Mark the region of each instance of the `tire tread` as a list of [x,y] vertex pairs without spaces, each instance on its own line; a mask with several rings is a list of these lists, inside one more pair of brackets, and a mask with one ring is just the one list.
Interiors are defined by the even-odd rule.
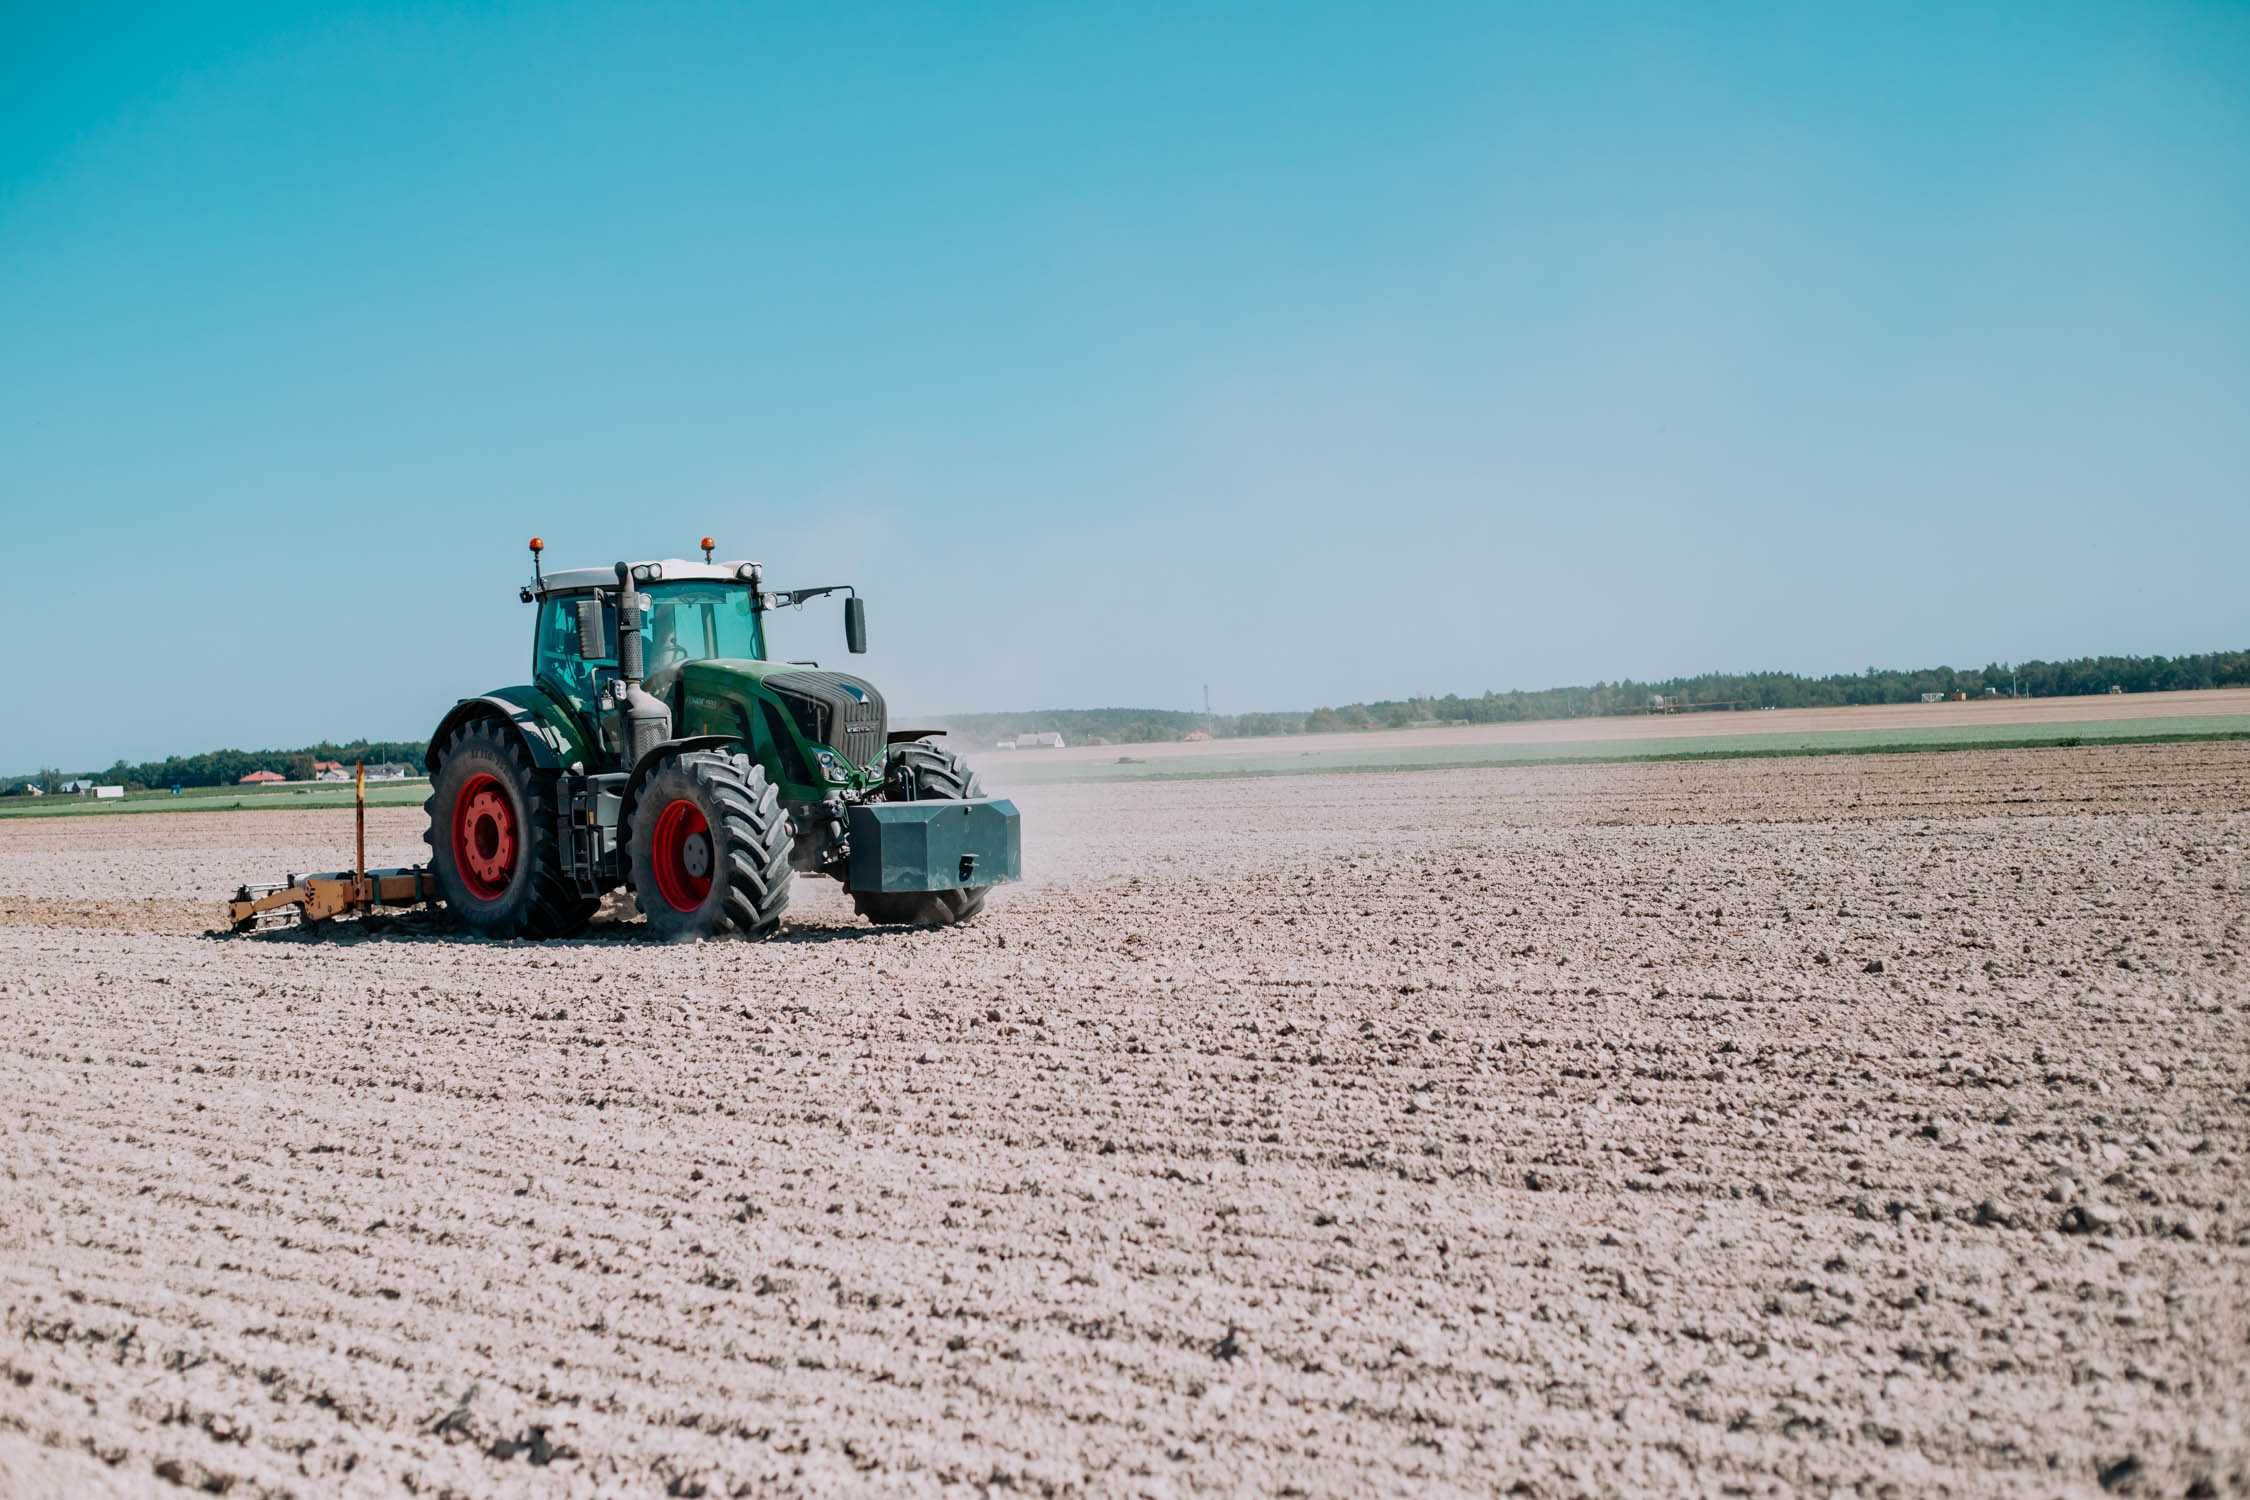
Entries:
[[[558,846],[555,773],[539,769],[514,730],[487,720],[472,720],[447,739],[439,764],[464,749],[483,750],[503,763],[524,799],[524,857],[531,862],[530,888],[515,917],[490,924],[484,929],[489,935],[546,938],[574,936],[584,931],[600,902],[579,892],[565,871]],[[440,811],[434,783],[432,795],[423,804],[428,817],[423,840],[431,847],[433,869],[442,855],[449,860],[439,828],[450,819],[450,808]]]
[[[702,935],[718,935],[730,930],[756,940],[775,933],[790,897],[793,872],[788,861],[793,837],[777,791],[747,754],[720,750],[686,752],[658,767],[649,780],[677,770],[701,784],[719,816],[707,819],[725,839],[726,890],[720,906]],[[645,917],[669,925],[678,915],[637,877],[634,882],[635,901]]]

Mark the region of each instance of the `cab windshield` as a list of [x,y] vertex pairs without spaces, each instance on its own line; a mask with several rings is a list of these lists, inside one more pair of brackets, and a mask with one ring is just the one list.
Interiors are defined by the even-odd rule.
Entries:
[[[720,658],[762,660],[765,654],[760,615],[751,608],[752,589],[711,580],[648,584],[639,593],[642,610],[644,672],[650,675],[686,661]],[[543,606],[534,652],[534,673],[574,703],[590,705],[617,670],[615,592],[603,591],[603,636],[608,653],[592,658],[581,656],[577,612],[584,593],[552,595]]]
[[759,614],[752,609],[753,591],[745,585],[704,581],[654,582],[642,590],[645,669],[650,675],[683,662],[716,659],[763,659],[765,654]]

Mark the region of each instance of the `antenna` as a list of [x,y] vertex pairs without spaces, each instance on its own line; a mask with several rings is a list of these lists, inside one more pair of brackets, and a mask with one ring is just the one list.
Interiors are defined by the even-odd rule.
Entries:
[[1203,686],[1204,712],[1208,717],[1212,711],[1209,684]]

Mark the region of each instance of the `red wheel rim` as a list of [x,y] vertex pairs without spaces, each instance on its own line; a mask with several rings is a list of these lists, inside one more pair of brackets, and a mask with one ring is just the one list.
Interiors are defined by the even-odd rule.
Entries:
[[496,900],[506,892],[515,870],[518,844],[514,811],[503,784],[494,776],[481,773],[470,778],[457,793],[452,815],[452,846],[456,869],[471,896],[483,901]]
[[670,907],[684,913],[698,911],[710,893],[715,852],[707,820],[702,810],[691,800],[677,799],[662,808],[651,835],[650,860],[659,894]]

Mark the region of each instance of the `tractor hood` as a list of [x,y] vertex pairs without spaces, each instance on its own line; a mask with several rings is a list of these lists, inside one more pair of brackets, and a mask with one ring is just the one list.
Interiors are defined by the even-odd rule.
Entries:
[[709,691],[724,695],[739,694],[747,688],[760,685],[771,676],[807,669],[787,663],[748,659],[722,658],[690,661],[677,668],[690,691]]
[[692,721],[713,714],[727,706],[765,696],[779,702],[798,734],[811,745],[827,746],[842,754],[855,767],[865,769],[879,765],[886,745],[887,713],[883,698],[873,684],[856,676],[783,663],[733,659],[688,662],[680,668],[687,718]]

